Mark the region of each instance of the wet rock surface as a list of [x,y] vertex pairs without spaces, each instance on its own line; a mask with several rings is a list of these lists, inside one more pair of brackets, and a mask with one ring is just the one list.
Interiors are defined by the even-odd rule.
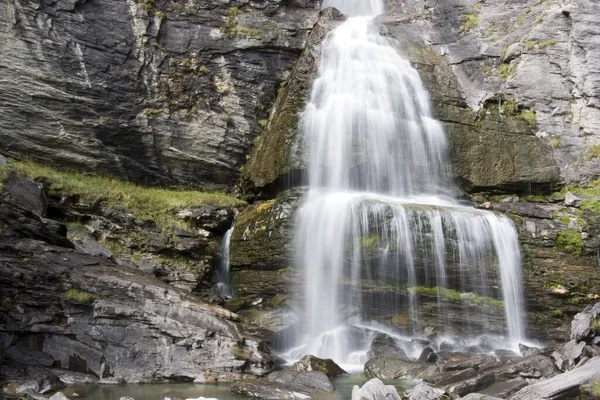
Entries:
[[291,367],[292,370],[300,372],[303,371],[319,371],[324,373],[331,378],[348,373],[345,371],[331,359],[323,359],[310,355],[306,355],[297,362]]

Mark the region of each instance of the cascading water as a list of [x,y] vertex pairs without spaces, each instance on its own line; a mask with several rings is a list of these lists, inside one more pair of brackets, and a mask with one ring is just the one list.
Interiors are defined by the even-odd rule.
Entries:
[[[416,70],[400,56],[390,41],[379,34],[372,18],[384,10],[383,0],[324,0],[323,7],[333,6],[352,16],[327,36],[323,46],[321,61],[310,99],[302,116],[301,132],[309,147],[309,190],[298,212],[296,238],[298,265],[305,273],[304,314],[305,321],[297,335],[296,346],[287,353],[291,359],[307,354],[333,359],[340,364],[362,364],[369,342],[357,327],[367,324],[365,314],[407,315],[407,335],[416,334],[424,311],[419,303],[420,292],[433,290],[439,299],[459,294],[483,303],[494,297],[503,297],[505,319],[502,323],[512,343],[524,338],[520,257],[516,231],[509,219],[490,212],[462,206],[448,195],[447,144],[441,124],[432,118],[428,95]],[[458,311],[439,301],[436,314],[443,328]],[[485,307],[481,308],[476,329],[487,329]],[[453,329],[460,334],[465,327],[458,326]],[[501,291],[491,283],[499,280]],[[475,308],[463,312],[476,313]]]
[[231,238],[234,228],[233,226],[225,233],[221,247],[221,257],[219,265],[217,269],[217,287],[221,295],[229,298],[232,294],[230,286],[230,246]]

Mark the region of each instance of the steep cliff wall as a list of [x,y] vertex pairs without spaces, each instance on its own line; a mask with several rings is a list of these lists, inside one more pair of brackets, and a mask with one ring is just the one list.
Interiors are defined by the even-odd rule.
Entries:
[[0,154],[33,157],[76,168],[105,173],[140,182],[225,188],[232,186],[282,81],[286,78],[296,61],[318,16],[318,0],[275,1],[187,2],[163,0],[93,0],[87,1],[7,0],[0,5]]

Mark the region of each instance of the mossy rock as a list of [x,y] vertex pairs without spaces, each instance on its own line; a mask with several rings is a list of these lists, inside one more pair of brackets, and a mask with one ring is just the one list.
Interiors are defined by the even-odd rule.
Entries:
[[300,191],[289,191],[281,194],[275,199],[252,205],[243,210],[237,218],[231,240],[230,263],[232,268],[269,269],[273,270],[288,267],[293,263],[293,219],[300,200]]

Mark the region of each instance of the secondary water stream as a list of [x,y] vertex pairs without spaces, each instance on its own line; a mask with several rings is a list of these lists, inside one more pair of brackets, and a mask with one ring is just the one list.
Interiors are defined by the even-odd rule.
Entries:
[[[448,144],[441,124],[432,117],[428,94],[416,70],[401,56],[392,42],[380,34],[373,18],[384,11],[383,0],[324,0],[323,7],[334,6],[351,16],[327,36],[323,44],[321,60],[310,98],[301,118],[301,132],[309,146],[308,191],[297,215],[297,264],[304,272],[306,290],[303,296],[302,327],[297,330],[294,344],[285,355],[290,361],[308,353],[333,360],[349,368],[362,368],[373,332],[384,330],[391,335],[399,335],[392,326],[373,328],[368,315],[383,314],[409,320],[403,333],[409,337],[420,334],[423,310],[419,295],[433,290],[438,299],[459,295],[483,306],[448,310],[446,302],[437,301],[437,328],[439,333],[462,334],[461,326],[450,326],[455,313],[464,313],[462,320],[477,320],[484,329],[490,303],[504,308],[503,335],[514,345],[524,338],[521,262],[516,230],[509,218],[463,205],[451,197],[452,182],[448,174]],[[503,302],[492,303],[491,298],[501,298]]]

